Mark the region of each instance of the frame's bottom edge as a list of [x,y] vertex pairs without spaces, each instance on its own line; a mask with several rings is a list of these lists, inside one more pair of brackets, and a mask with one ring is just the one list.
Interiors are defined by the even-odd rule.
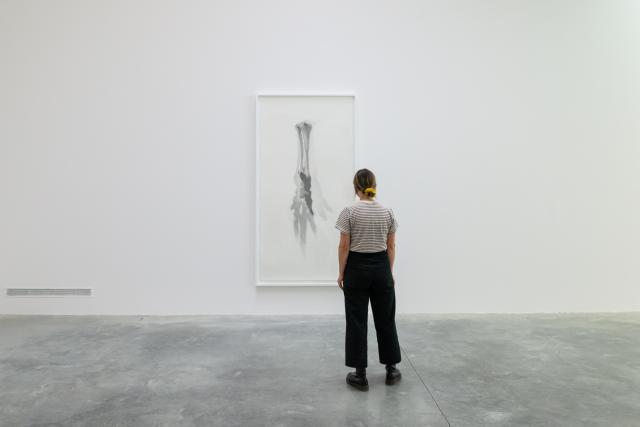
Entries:
[[336,281],[330,282],[271,282],[261,281],[263,282],[256,282],[256,287],[333,287],[331,286],[339,287]]

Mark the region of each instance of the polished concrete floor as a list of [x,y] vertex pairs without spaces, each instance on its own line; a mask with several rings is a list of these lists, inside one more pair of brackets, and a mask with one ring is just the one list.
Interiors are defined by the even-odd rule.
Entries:
[[400,426],[640,426],[640,314],[594,314],[586,315],[473,315],[468,316],[400,315],[396,318],[404,360],[399,364],[404,380],[393,386],[384,385],[384,367],[378,363],[372,318],[369,331],[369,392],[360,392],[345,384],[344,347],[344,317],[335,316],[68,317],[64,316],[0,316],[0,426]]

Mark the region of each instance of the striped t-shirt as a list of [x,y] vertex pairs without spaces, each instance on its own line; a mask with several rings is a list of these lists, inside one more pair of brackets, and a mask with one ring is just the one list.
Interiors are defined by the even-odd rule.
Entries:
[[383,251],[387,249],[387,235],[396,231],[398,225],[392,210],[383,206],[375,200],[370,201],[360,200],[354,204],[343,209],[338,218],[335,227],[343,233],[350,234],[350,251],[369,253]]

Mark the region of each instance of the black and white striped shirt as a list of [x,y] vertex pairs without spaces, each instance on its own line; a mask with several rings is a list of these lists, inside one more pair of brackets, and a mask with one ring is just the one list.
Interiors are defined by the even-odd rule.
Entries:
[[387,249],[387,235],[396,231],[398,225],[393,212],[390,208],[386,208],[376,201],[360,200],[354,204],[343,209],[338,218],[335,227],[343,233],[350,234],[350,251],[369,253],[383,251]]

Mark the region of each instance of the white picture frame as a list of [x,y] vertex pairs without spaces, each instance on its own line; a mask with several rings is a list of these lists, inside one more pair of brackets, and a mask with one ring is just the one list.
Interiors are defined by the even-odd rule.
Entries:
[[[255,241],[255,286],[337,286],[336,280],[338,272],[337,251],[339,232],[334,226],[340,210],[356,200],[350,183],[358,161],[356,98],[355,93],[259,93],[255,95],[256,117],[256,142]],[[321,198],[319,208],[325,205],[325,212],[315,213],[311,201],[308,208],[316,218],[315,231],[309,228],[305,237],[294,224],[304,224],[304,220],[296,221],[295,214],[286,210],[284,203],[288,196],[291,202],[290,211],[297,202],[304,208],[306,198],[296,196],[304,192],[300,179],[297,191],[293,176],[299,175],[295,165],[301,166],[300,150],[304,145],[304,133],[295,126],[304,122],[308,124],[306,161],[312,160],[310,192],[320,189],[320,181],[325,180],[328,187],[322,189],[328,192]],[[314,182],[314,168],[321,169],[316,162],[327,158],[329,149],[335,160],[329,168],[325,159],[318,182]],[[296,252],[291,239],[294,233],[300,252]],[[280,159],[274,159],[273,153],[286,154]],[[283,176],[290,172],[291,178],[288,182]],[[292,221],[287,232],[285,222]],[[265,207],[267,203],[277,205],[277,210],[272,206]],[[281,173],[278,168],[291,169]],[[266,192],[270,195],[268,200],[264,198]],[[317,139],[324,140],[323,146]],[[271,227],[264,227],[267,221]]]

